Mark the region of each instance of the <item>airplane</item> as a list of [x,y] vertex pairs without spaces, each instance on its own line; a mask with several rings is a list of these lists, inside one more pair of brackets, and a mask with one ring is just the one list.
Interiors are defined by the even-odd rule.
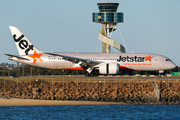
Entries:
[[25,64],[38,67],[55,70],[68,70],[87,71],[86,77],[87,76],[96,76],[95,71],[99,71],[99,74],[112,74],[110,75],[117,74],[115,75],[120,74],[121,71],[161,71],[175,68],[176,66],[170,59],[164,56],[155,54],[145,54],[141,53],[137,54],[133,53],[53,53],[43,52],[36,48],[29,40],[18,28],[13,26],[9,26],[11,32],[15,43],[19,53],[19,55],[6,54],[4,55],[10,56],[9,60],[11,60]]

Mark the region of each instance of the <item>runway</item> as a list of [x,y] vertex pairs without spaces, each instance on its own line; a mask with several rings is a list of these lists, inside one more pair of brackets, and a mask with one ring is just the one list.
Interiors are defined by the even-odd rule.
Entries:
[[[100,80],[103,79],[115,79],[113,80],[117,79],[121,79],[122,81],[122,79],[126,80],[133,79],[140,79],[138,80],[146,79],[144,80],[151,79],[155,79],[160,80],[167,79],[180,80],[180,77],[140,77],[136,76],[130,77],[110,77],[112,76],[108,77],[86,77],[83,75],[39,75],[35,76],[18,76],[14,77],[15,78],[13,79],[17,78],[15,79],[20,78],[33,78],[31,79],[35,78],[33,79],[39,78],[43,78],[41,79],[48,78],[53,78],[68,79],[92,79],[90,80],[95,79],[99,80],[98,79]],[[0,78],[4,78],[5,79],[9,78],[13,78],[13,77],[11,76],[1,76]]]

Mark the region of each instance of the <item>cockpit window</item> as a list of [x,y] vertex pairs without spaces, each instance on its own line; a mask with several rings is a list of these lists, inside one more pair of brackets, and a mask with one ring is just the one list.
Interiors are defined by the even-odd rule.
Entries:
[[166,61],[172,61],[170,59],[166,59]]

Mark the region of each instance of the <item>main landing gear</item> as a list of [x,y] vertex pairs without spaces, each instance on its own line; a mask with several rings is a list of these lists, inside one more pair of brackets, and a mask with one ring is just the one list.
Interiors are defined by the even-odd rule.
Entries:
[[161,77],[161,73],[164,73],[164,70],[159,70],[159,77]]
[[90,74],[87,72],[86,71],[85,77],[97,77],[97,73],[93,72],[90,73]]

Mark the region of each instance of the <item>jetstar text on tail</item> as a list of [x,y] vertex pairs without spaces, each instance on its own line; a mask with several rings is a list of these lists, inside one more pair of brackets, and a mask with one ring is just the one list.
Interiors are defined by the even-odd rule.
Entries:
[[[16,38],[16,34],[14,34],[13,37],[15,42],[19,42],[19,47],[24,50],[25,50],[25,54],[28,55],[28,53],[31,49],[32,51],[34,46],[33,45],[29,45],[27,41],[23,39],[24,37],[23,33],[19,38]],[[27,49],[26,50],[26,48],[27,48]]]
[[119,56],[119,59],[116,61],[121,62],[144,62],[149,61],[150,63],[152,58],[154,58],[149,55],[148,57],[136,57],[138,56],[130,57],[129,56],[125,57]]

